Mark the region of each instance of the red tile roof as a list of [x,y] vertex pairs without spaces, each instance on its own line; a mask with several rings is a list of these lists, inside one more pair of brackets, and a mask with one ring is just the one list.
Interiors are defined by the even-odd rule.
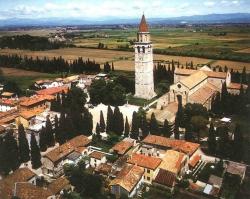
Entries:
[[216,88],[213,88],[213,85],[209,83],[207,83],[204,85],[189,96],[189,101],[194,103],[199,103],[203,105],[204,104],[213,96],[214,96],[215,92],[216,94],[217,92]]
[[18,102],[18,100],[14,99],[10,99],[2,98],[4,99],[0,99],[0,104],[13,107],[14,106],[16,106]]
[[132,154],[130,158],[127,161],[128,163],[136,165],[141,167],[146,168],[153,170],[154,170],[159,166],[162,161],[161,159],[155,157],[143,155],[144,154],[139,154],[133,153],[135,154]]
[[2,180],[0,180],[0,198],[6,199],[10,199],[13,194],[13,192],[14,186],[16,182],[27,182],[36,175],[36,174],[29,169],[27,168],[19,168],[11,174]]
[[45,157],[51,160],[51,161],[55,163],[61,160],[74,151],[77,150],[78,147],[83,147],[87,146],[90,142],[90,140],[85,136],[83,134],[72,139],[65,143],[66,144],[61,145],[53,150],[44,155],[44,157]]
[[201,158],[201,156],[200,155],[196,155],[189,161],[189,165],[194,168],[200,160]]
[[167,138],[160,136],[152,135],[148,135],[142,142],[146,144],[150,144],[154,145],[161,146],[182,152],[186,154],[191,155],[200,147],[200,144],[189,142],[182,140],[178,140]]
[[185,154],[177,151],[171,150],[167,150],[167,151],[162,159],[163,160],[159,167],[170,172],[177,174],[181,169],[182,162],[183,162],[185,158]]
[[154,181],[152,181],[158,184],[162,184],[161,185],[169,187],[173,187],[175,183],[176,177],[177,176],[173,173],[163,169],[160,169]]
[[144,173],[144,169],[140,167],[136,166],[129,166],[127,165],[120,171],[115,179],[111,181],[110,186],[117,185],[118,185],[122,187],[130,193],[140,180],[142,177]]
[[28,97],[24,97],[20,98],[20,105],[23,106],[27,107],[38,104],[43,103],[46,101],[50,101],[50,100],[54,99],[54,97],[50,95],[34,95],[36,96]]
[[21,184],[17,184],[16,189],[16,195],[21,199],[47,199],[52,196],[53,196],[53,193],[49,190],[46,189],[42,187],[39,187],[29,183],[19,183]]
[[95,151],[94,151],[88,156],[91,158],[97,159],[100,160],[104,157],[105,157],[105,154],[101,152]]
[[51,183],[49,184],[48,188],[52,193],[56,195],[60,193],[60,191],[64,189],[68,186],[70,185],[70,183],[67,178],[63,176],[63,177],[58,178]]
[[[227,75],[227,73],[225,72],[209,71],[201,70],[199,71],[203,71],[208,77],[213,78],[218,78],[225,79]],[[187,76],[192,74],[200,70],[188,69],[176,68],[175,70],[175,74],[183,75],[187,75]]]
[[149,32],[148,27],[144,14],[143,14],[139,27],[139,32],[148,32],[148,30]]
[[20,116],[28,120],[45,111],[45,109],[43,108],[35,108],[37,109],[29,110],[23,110],[20,112]]
[[122,155],[128,151],[133,145],[133,143],[126,141],[121,141],[119,142],[112,147],[113,150],[120,155]]
[[55,95],[59,93],[62,93],[64,91],[66,94],[68,91],[68,87],[66,86],[62,86],[58,87],[54,87],[41,90],[35,92],[39,95]]
[[[231,89],[240,90],[241,86],[241,84],[239,83],[231,83],[226,87],[229,89]],[[243,88],[243,89],[247,89],[248,86],[244,84],[242,84]]]
[[101,173],[107,175],[111,172],[112,168],[112,165],[106,164],[107,163],[102,163],[97,167],[95,169],[96,172]]

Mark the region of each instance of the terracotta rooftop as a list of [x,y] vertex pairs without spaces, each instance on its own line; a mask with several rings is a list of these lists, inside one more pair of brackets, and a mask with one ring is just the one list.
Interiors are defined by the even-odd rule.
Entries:
[[66,144],[61,145],[53,150],[44,155],[44,157],[46,157],[51,160],[51,161],[55,163],[61,160],[71,153],[72,152],[76,150],[77,150],[78,147],[83,147],[87,146],[90,142],[90,140],[85,136],[83,134],[72,139],[65,143]]
[[159,167],[162,169],[169,171],[172,173],[176,174],[180,171],[182,162],[184,161],[185,155],[186,154],[177,151],[171,150],[167,150],[167,151],[162,159],[162,161]]
[[18,110],[14,109],[4,112],[0,112],[0,124],[7,124],[14,121],[17,116],[18,118]]
[[175,74],[186,75],[190,75],[197,71],[198,70],[190,69],[185,69],[179,68],[175,68],[174,74],[175,72]]
[[0,198],[6,199],[10,199],[13,194],[13,192],[14,186],[16,182],[27,182],[36,175],[36,174],[29,169],[27,168],[19,168],[11,174],[2,180],[0,180]]
[[112,168],[112,165],[106,164],[107,163],[102,163],[97,167],[95,168],[95,172],[96,170],[99,174],[100,173],[107,175],[111,172]]
[[8,106],[12,106],[12,107],[17,105],[18,101],[19,100],[13,99],[8,99],[2,98],[4,99],[0,99],[0,104]]
[[162,160],[158,158],[150,156],[147,156],[142,154],[138,154],[134,153],[135,154],[132,154],[130,158],[127,161],[128,163],[136,165],[141,167],[146,168],[153,170],[154,170],[161,164]]
[[189,142],[182,140],[178,140],[167,138],[160,136],[152,135],[148,135],[142,142],[146,144],[150,144],[163,147],[170,148],[174,150],[176,150],[182,152],[186,154],[191,155],[200,147],[200,145],[196,143]]
[[141,21],[139,27],[139,32],[148,32],[148,30],[149,32],[148,27],[144,14],[143,15],[141,19]]
[[133,165],[135,166],[129,166],[127,165],[119,172],[117,177],[113,180],[111,181],[110,186],[114,185],[118,185],[122,187],[130,193],[140,180],[142,177],[144,173],[144,169],[140,167]]
[[29,110],[23,110],[20,112],[20,116],[28,120],[45,111],[45,109],[43,108],[35,108],[37,109]]
[[[231,89],[240,90],[241,86],[241,84],[239,83],[231,83],[226,87],[229,89]],[[247,89],[248,86],[244,84],[242,84],[243,88],[243,89]]]
[[59,93],[62,93],[64,91],[66,94],[68,91],[68,87],[66,86],[62,86],[58,87],[54,87],[41,90],[35,92],[39,95],[55,95]]
[[180,82],[188,88],[191,89],[193,88],[200,83],[206,80],[208,76],[203,72],[205,71],[198,71],[185,78],[180,80]]
[[212,84],[208,83],[207,83],[204,85],[196,91],[189,96],[189,101],[194,103],[198,103],[202,104],[202,105],[206,103],[208,99],[212,97],[217,91],[217,90]]
[[156,184],[161,184],[161,185],[169,187],[173,187],[176,179],[176,175],[173,173],[163,169],[159,169],[159,171],[155,179],[154,178],[154,182],[158,183]]
[[60,191],[64,189],[69,185],[70,185],[70,183],[67,178],[63,176],[64,177],[60,177],[55,180],[51,183],[49,184],[48,188],[52,193],[56,195],[60,193]]
[[227,75],[227,73],[225,72],[210,71],[204,70],[200,70],[188,69],[176,68],[175,70],[175,74],[182,75],[184,75],[188,76],[198,71],[202,71],[203,72],[209,77],[214,78],[218,78],[225,79]]
[[122,155],[126,153],[133,145],[133,143],[126,141],[121,141],[119,142],[112,147],[112,149],[120,155]]
[[54,99],[54,97],[50,95],[34,95],[36,96],[28,97],[24,97],[20,98],[20,105],[23,106],[27,107],[41,103],[46,102],[44,101],[49,101],[53,99]]
[[101,152],[97,151],[93,151],[89,156],[91,158],[97,159],[100,160],[104,157],[105,157],[105,154]]
[[191,159],[189,160],[189,164],[193,169],[201,159],[201,156],[200,155],[196,155]]
[[30,183],[19,183],[21,184],[17,184],[16,189],[16,196],[21,199],[47,199],[51,196],[53,196],[53,194],[50,190],[44,189],[46,188],[36,186]]
[[230,161],[228,162],[227,163],[226,172],[229,173],[243,177],[246,171],[247,167],[246,165],[239,163]]

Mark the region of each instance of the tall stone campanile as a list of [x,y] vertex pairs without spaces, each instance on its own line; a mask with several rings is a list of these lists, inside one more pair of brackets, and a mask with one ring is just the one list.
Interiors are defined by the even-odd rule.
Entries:
[[154,91],[154,85],[153,64],[153,53],[152,44],[150,40],[150,34],[148,28],[148,27],[144,14],[143,14],[139,27],[139,31],[137,34],[137,41],[134,46],[135,50],[135,97],[146,99],[150,99],[154,97],[156,95]]

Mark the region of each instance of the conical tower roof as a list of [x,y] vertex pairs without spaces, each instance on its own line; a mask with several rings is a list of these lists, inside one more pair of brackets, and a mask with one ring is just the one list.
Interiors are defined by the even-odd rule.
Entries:
[[139,27],[139,32],[148,32],[148,26],[144,15],[143,13],[142,17]]

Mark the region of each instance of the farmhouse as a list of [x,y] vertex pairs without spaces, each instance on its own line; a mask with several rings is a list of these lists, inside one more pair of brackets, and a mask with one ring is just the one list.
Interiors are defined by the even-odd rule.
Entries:
[[0,180],[0,198],[3,199],[11,199],[14,194],[15,186],[15,184],[22,183],[30,183],[30,185],[36,185],[36,174],[29,169],[27,168],[19,168],[11,174],[2,180]]
[[90,160],[90,166],[94,168],[97,167],[101,164],[106,163],[107,159],[106,161],[106,157],[105,153],[104,153],[97,151],[93,151],[93,152],[89,154]]
[[152,181],[155,177],[157,173],[159,165],[161,164],[162,160],[158,158],[154,157],[147,156],[142,154],[138,154],[134,153],[128,158],[127,163],[130,164],[139,166],[145,169],[144,178],[144,182],[150,184],[152,184]]
[[143,182],[143,179],[144,169],[138,166],[134,165],[127,165],[120,171],[115,179],[111,181],[110,185],[111,189],[111,193],[115,194],[117,198],[122,197],[120,196],[124,195],[128,197],[133,197],[136,193],[137,191],[140,187]]
[[63,174],[63,166],[68,160],[67,158],[71,153],[76,152],[81,153],[81,155],[86,155],[87,153],[87,148],[85,148],[89,145],[90,141],[86,136],[80,135],[70,140],[64,144],[59,146],[46,154],[44,156],[42,160],[43,165],[42,168],[43,174],[53,177],[57,177]]
[[5,112],[13,109],[17,109],[18,100],[14,99],[0,99],[0,112]]
[[190,158],[198,153],[198,148],[199,150],[200,145],[196,143],[189,142],[182,140],[178,140],[167,138],[160,136],[153,135],[149,135],[141,142],[143,143],[142,148],[149,146],[150,146],[151,150],[149,150],[149,154],[153,156],[159,156],[160,151],[162,153],[165,151],[170,149],[181,152],[185,154]]
[[45,108],[43,109],[50,108],[50,103],[54,98],[53,96],[49,95],[35,95],[31,97],[24,97],[20,98],[20,102],[19,104],[20,110],[30,110],[40,108]]

